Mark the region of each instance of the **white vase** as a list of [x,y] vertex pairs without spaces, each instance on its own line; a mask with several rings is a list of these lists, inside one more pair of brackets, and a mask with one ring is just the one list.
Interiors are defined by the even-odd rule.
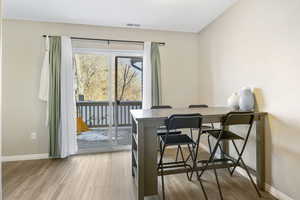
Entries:
[[250,111],[254,109],[254,96],[251,90],[251,88],[247,87],[245,87],[241,89],[240,93],[239,106],[240,110],[245,111]]
[[240,97],[238,93],[236,92],[234,93],[229,97],[227,101],[227,105],[232,109],[235,110],[239,110],[239,101]]

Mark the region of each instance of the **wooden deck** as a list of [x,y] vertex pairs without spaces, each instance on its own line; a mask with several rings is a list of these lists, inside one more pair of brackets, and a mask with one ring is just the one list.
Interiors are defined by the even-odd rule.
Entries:
[[[119,127],[117,137],[115,133],[115,128],[111,129],[102,127],[104,128],[91,128],[91,130],[83,133],[77,136],[77,141],[79,153],[98,152],[109,152],[117,150],[126,150],[130,149],[131,141],[131,127]],[[110,137],[112,137],[112,141],[111,142]]]

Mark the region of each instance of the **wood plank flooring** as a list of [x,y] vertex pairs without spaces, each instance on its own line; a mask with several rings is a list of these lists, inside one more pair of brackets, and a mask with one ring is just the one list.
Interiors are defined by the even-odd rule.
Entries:
[[[130,152],[126,151],[122,152],[117,152],[74,156],[63,160],[44,160],[26,161],[3,163],[3,180],[4,200],[135,200],[136,193],[133,179],[131,175]],[[256,193],[249,181],[237,173],[231,178],[226,170],[218,170],[225,200],[276,200],[272,196],[263,191],[263,198],[258,198]],[[204,199],[199,183],[195,180],[191,182],[188,181],[185,174],[167,176],[165,180],[167,200],[199,200]],[[207,171],[204,175],[204,184],[210,200],[219,200],[217,188],[213,174]],[[167,155],[173,156],[174,153],[172,149]],[[159,191],[161,192],[160,184]]]

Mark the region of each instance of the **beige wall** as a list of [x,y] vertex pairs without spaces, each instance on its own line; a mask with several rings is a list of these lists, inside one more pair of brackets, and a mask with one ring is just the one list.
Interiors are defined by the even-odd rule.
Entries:
[[[163,102],[178,107],[184,106],[188,103],[197,103],[199,98],[199,83],[197,78],[199,73],[198,66],[198,53],[197,34],[172,32],[152,31],[98,27],[93,26],[32,22],[26,21],[4,20],[4,55],[3,82],[4,86],[3,91],[3,155],[35,154],[48,153],[48,136],[46,128],[44,127],[45,115],[45,104],[37,99],[39,84],[39,80],[43,51],[43,34],[60,35],[64,34],[66,35],[97,38],[103,38],[137,40],[149,40],[166,42],[166,46],[161,47],[163,98]],[[32,141],[30,138],[30,132],[37,132],[37,141]]]
[[[266,144],[266,164],[267,182],[294,199],[300,199],[300,144],[300,92],[299,88],[300,80],[300,0],[242,0],[199,34],[200,53],[199,51],[201,85],[201,100],[219,105],[225,105],[227,99],[231,93],[247,85],[257,88],[256,95],[260,110],[269,112],[269,118],[267,123]],[[255,155],[248,155],[248,159],[254,161]]]

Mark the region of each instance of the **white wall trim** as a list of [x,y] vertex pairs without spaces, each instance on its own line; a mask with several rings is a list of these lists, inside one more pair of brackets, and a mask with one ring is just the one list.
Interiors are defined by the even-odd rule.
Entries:
[[[280,191],[272,186],[266,183],[265,182],[264,188],[265,186],[265,191],[269,193],[279,200],[295,200],[293,199],[284,193]],[[248,179],[250,179],[249,178],[246,172],[243,168],[239,167],[237,167],[236,170],[236,172],[240,174],[242,176]],[[205,150],[205,151],[209,152],[209,148],[205,145],[200,143],[199,147]],[[256,177],[252,175],[251,176],[253,179],[255,183],[256,181]]]
[[271,194],[276,198],[279,200],[295,200],[293,199],[287,195],[283,193],[275,188],[266,183],[265,184],[265,190]]
[[31,160],[48,159],[49,157],[49,155],[47,154],[24,154],[26,155],[22,155],[6,156],[2,156],[2,162],[21,161],[27,160]]
[[[279,200],[295,200],[293,199],[284,193],[280,191],[272,186],[266,183],[265,184],[265,191],[269,193]],[[248,179],[249,179],[247,174],[245,170],[239,167],[236,170],[236,172]],[[256,177],[252,175],[250,176],[253,178],[254,182],[256,181]]]
[[104,55],[122,56],[143,56],[144,51],[142,50],[129,50],[107,49],[88,48],[73,48],[73,52],[76,53],[90,53]]

